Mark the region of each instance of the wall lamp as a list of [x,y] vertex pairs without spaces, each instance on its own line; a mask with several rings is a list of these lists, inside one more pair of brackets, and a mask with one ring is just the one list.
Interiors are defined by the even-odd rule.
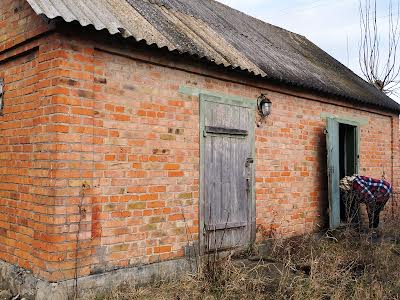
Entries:
[[264,96],[266,95],[261,94],[257,99],[257,103],[258,111],[261,117],[264,118],[268,117],[271,114],[272,110],[272,103],[269,99]]

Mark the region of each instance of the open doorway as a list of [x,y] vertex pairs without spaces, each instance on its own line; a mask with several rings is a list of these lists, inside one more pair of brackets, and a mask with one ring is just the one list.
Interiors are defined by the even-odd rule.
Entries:
[[[341,179],[346,176],[351,176],[357,173],[357,163],[358,159],[357,154],[357,127],[349,124],[339,123],[339,174],[340,174],[339,178]],[[356,208],[349,208],[349,204],[344,203],[350,198],[345,195],[341,195],[340,200],[340,219],[341,223],[345,223],[352,222],[349,219],[349,214],[357,213]],[[357,220],[356,216],[351,216],[351,220]],[[350,205],[353,206],[356,204],[352,202]],[[351,212],[348,210],[351,209]]]
[[340,179],[346,176],[350,176],[358,173],[359,145],[359,126],[354,122],[333,118],[327,118],[327,144],[328,186],[329,210],[329,224],[331,229],[337,228],[342,224],[347,222],[346,210],[346,206],[342,200],[341,197],[339,185]]

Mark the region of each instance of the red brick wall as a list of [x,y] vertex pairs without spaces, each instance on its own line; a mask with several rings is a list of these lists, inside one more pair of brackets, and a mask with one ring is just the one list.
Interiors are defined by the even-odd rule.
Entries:
[[[223,93],[254,98],[261,93],[261,89],[219,80],[96,50],[79,43],[74,46],[65,45],[69,67],[75,69],[60,82],[69,92],[58,100],[69,106],[68,114],[59,114],[60,133],[73,163],[66,164],[60,175],[66,180],[62,195],[58,195],[59,202],[70,203],[65,209],[72,213],[80,196],[84,209],[81,222],[79,249],[81,255],[78,263],[82,275],[106,270],[179,257],[188,241],[197,240],[198,228],[199,150],[199,108],[198,98],[180,94],[178,90],[181,85],[193,86]],[[281,234],[288,236],[307,232],[322,227],[326,212],[326,180],[325,121],[320,114],[325,113],[362,119],[367,122],[361,132],[361,173],[379,178],[384,170],[388,179],[392,178],[391,148],[392,116],[368,112],[340,105],[329,104],[269,91],[269,96],[273,102],[273,113],[265,124],[256,130],[257,223],[261,232]],[[71,266],[72,262],[65,261],[60,264],[61,268]],[[74,222],[81,217],[74,215]],[[60,152],[60,157],[68,154]]]
[[[83,45],[64,43],[62,47],[65,59],[61,78],[57,82],[61,92],[53,99],[54,103],[64,106],[66,110],[53,116],[58,141],[64,145],[58,151],[58,170],[52,173],[60,183],[54,194],[56,202],[65,204],[54,214],[67,216],[65,227],[69,224],[71,234],[54,241],[57,247],[65,247],[61,252],[65,255],[60,262],[52,264],[49,270],[51,280],[60,280],[73,277],[76,263],[82,276],[111,269],[181,257],[189,235],[191,240],[196,240],[198,231],[197,212],[199,156],[198,143],[198,110],[196,101],[188,101],[175,96],[163,96],[152,93],[162,73],[145,64],[140,64],[143,70],[149,69],[149,73],[133,72],[133,65],[116,64],[116,69],[103,63],[103,54]],[[78,247],[78,263],[75,258]],[[139,78],[149,76],[149,80]],[[79,233],[79,243],[75,241]],[[115,57],[118,64],[119,58]]]
[[42,35],[40,40],[35,38],[49,29],[45,22],[32,11],[25,0],[11,1],[0,1],[0,77],[5,79],[3,114],[0,118],[0,259],[33,271],[35,275],[44,278],[49,278],[48,270],[53,262],[64,259],[54,242],[65,239],[56,224],[65,224],[66,215],[60,217],[54,216],[55,212],[63,210],[63,204],[57,203],[54,197],[55,190],[64,184],[54,176],[59,164],[58,150],[64,147],[58,142],[56,121],[52,115],[63,111],[63,107],[53,102],[59,92],[57,79],[63,59],[62,55],[59,51],[60,43],[56,36]]
[[329,99],[305,99],[305,94],[295,96],[273,91],[271,86],[254,87],[217,78],[219,74],[207,75],[210,71],[202,67],[195,68],[186,63],[189,72],[173,67],[150,64],[145,60],[155,60],[166,64],[167,59],[141,53],[125,53],[140,56],[140,60],[93,49],[93,44],[65,38],[60,41],[57,35],[39,41],[40,47],[30,54],[3,62],[0,74],[6,81],[5,115],[1,118],[0,129],[0,259],[34,270],[36,275],[52,281],[73,278],[76,267],[80,276],[113,269],[180,257],[188,241],[196,241],[198,237],[199,157],[199,98],[180,94],[179,86],[189,86],[256,99],[261,92],[267,93],[273,104],[273,112],[265,124],[256,129],[256,181],[257,221],[260,233],[293,235],[311,231],[320,227],[326,214],[326,157],[323,112],[364,119],[368,123],[362,128],[361,145],[361,172],[379,178],[384,170],[388,179],[392,181],[392,162],[399,171],[398,134],[398,117],[380,113],[367,112]]
[[26,0],[0,0],[0,53],[37,35],[45,32],[49,30],[49,27],[42,18],[36,15]]
[[[54,234],[57,229],[54,225],[58,223],[65,223],[65,216],[62,221],[54,216],[54,212],[58,210],[54,197],[55,188],[63,184],[54,177],[58,164],[59,157],[57,151],[64,146],[57,141],[57,125],[54,125],[53,113],[63,111],[62,107],[53,104],[53,95],[59,92],[58,88],[54,85],[56,81],[57,66],[60,62],[60,58],[53,59],[59,56],[55,49],[60,46],[56,39],[41,39],[41,46],[22,52],[17,56],[9,56],[4,60],[0,60],[0,78],[4,78],[5,84],[3,114],[0,119],[0,259],[31,269],[40,276],[46,276],[47,262],[59,259],[59,254],[50,253],[54,250],[52,242],[64,238]],[[34,44],[29,46],[38,46]]]

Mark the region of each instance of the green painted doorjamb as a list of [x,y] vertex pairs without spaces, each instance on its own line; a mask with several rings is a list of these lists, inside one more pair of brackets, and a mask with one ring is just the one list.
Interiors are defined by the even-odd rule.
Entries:
[[207,97],[208,101],[219,102],[217,103],[228,104],[251,108],[256,108],[257,104],[257,97],[253,98],[249,98],[233,95],[221,93],[204,89],[190,87],[184,86],[179,87],[179,93],[187,95],[192,96],[200,97],[202,95]]
[[327,133],[326,137],[327,155],[327,164],[328,186],[329,215],[329,225],[330,229],[335,229],[339,227],[341,222],[340,215],[340,195],[339,182],[340,178],[339,171],[339,123],[334,119],[329,117],[326,119],[327,123]]
[[333,119],[340,123],[355,126],[364,126],[369,124],[368,119],[364,118],[358,118],[353,116],[341,115],[336,115],[324,112],[323,111],[320,115],[321,119],[325,121],[326,121],[327,118]]
[[355,145],[356,157],[356,173],[359,174],[360,168],[360,152],[361,130],[361,126],[364,126],[368,124],[368,120],[359,118],[338,116],[322,113],[320,117],[326,119],[327,125],[328,171],[328,178],[330,186],[329,190],[330,218],[330,228],[332,229],[337,228],[340,224],[340,199],[339,182],[335,182],[341,178],[337,178],[339,170],[339,158],[338,154],[339,140],[338,136],[339,134],[338,130],[339,124],[343,124],[353,126],[355,127],[355,133],[356,137],[355,139],[356,147]]
[[329,118],[334,120],[341,124],[351,125],[356,127],[356,159],[356,171],[358,175],[360,171],[360,157],[361,127],[369,124],[369,120],[366,118],[358,118],[353,116],[343,115],[336,115],[328,113],[322,112],[321,115],[321,120],[325,120]]

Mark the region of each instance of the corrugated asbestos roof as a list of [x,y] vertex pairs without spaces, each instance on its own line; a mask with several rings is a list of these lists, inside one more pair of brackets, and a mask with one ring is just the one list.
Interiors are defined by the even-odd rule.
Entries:
[[51,20],[59,16],[67,22],[77,21],[83,26],[92,25],[98,30],[106,29],[112,34],[121,34],[125,37],[134,37],[138,42],[143,40],[149,45],[155,44],[160,48],[166,47],[171,51],[176,50],[180,53],[188,53],[226,67],[246,70],[256,75],[312,90],[346,98],[400,112],[400,105],[366,82],[304,37],[261,21],[213,0],[27,0],[38,15],[44,15]]

